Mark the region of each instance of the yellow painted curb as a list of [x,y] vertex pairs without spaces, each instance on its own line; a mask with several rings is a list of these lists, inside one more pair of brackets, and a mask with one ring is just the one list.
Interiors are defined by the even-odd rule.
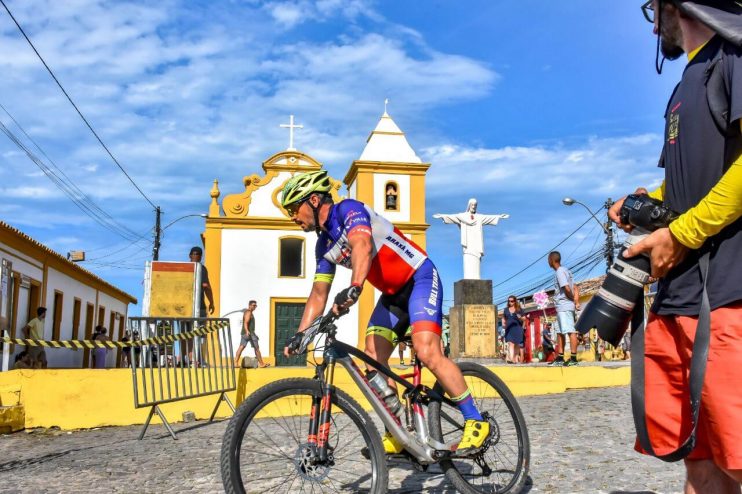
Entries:
[[[55,370],[16,370],[0,374],[0,396],[11,401],[20,397],[20,404],[25,408],[25,428],[56,426],[64,430],[142,424],[147,416],[148,408],[135,409],[133,405],[133,390],[130,369],[59,369]],[[553,394],[575,389],[628,385],[630,381],[630,366],[610,367],[587,365],[565,368],[552,368],[544,366],[489,366],[508,386],[516,396]],[[272,368],[263,369],[237,369],[237,390],[227,394],[236,406],[258,388],[277,380],[294,377],[311,378],[314,374],[314,368]],[[193,411],[198,419],[208,419],[219,395],[214,395],[165,404],[160,406],[169,422],[180,422],[184,411]],[[334,379],[337,386],[347,392],[367,409],[368,405],[345,371],[339,368]],[[224,402],[220,407],[216,417],[227,417],[232,413]],[[424,384],[433,385],[432,375],[425,370]],[[153,423],[159,422],[155,416]]]

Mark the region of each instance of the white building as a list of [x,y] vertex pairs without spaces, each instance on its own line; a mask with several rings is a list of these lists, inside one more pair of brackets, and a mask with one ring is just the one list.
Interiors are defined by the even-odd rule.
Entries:
[[[111,285],[89,271],[81,267],[4,222],[0,221],[0,261],[2,265],[2,275],[0,279],[0,328],[8,331],[12,337],[23,338],[21,331],[28,321],[36,316],[36,309],[40,306],[47,307],[43,340],[91,339],[94,327],[98,325],[106,326],[110,339],[119,340],[123,335],[129,303],[138,303],[134,297]],[[89,367],[89,350],[79,350],[46,348],[49,367]],[[107,367],[114,367],[119,359],[119,351],[109,350],[107,357]],[[22,346],[14,345],[11,354],[11,367],[13,362],[12,355],[23,350]]]
[[[216,179],[211,192],[211,203],[204,233],[205,257],[218,315],[228,315],[232,319],[233,347],[238,346],[242,312],[252,298],[257,301],[256,328],[263,357],[277,365],[301,364],[305,357],[288,361],[281,354],[285,340],[296,332],[313,280],[315,265],[314,248],[316,233],[303,233],[288,217],[280,205],[280,193],[285,183],[296,173],[322,169],[322,165],[309,155],[290,148],[267,159],[262,165],[264,175],[255,174],[243,177],[244,192],[225,196],[219,204],[220,191]],[[357,199],[369,205],[389,219],[420,246],[425,249],[425,233],[429,225],[425,223],[425,175],[429,165],[422,162],[408,143],[404,134],[385,111],[369,137],[359,159],[353,162],[342,182],[334,179],[333,197],[337,203],[343,196]],[[362,344],[365,337],[365,328],[379,294],[368,285],[350,313],[338,321],[339,339],[349,344]],[[351,271],[340,267],[335,277],[332,294],[349,285]],[[343,181],[347,188],[341,191]]]

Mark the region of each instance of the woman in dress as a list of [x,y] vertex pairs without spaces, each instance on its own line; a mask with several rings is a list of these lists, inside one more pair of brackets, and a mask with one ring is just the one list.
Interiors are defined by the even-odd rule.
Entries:
[[[107,348],[97,347],[93,349],[93,368],[98,369],[105,369],[106,364],[106,360]],[[105,327],[99,326],[96,329],[96,334],[93,340],[100,341],[108,341],[108,337],[106,335],[107,331]]]
[[502,317],[502,325],[505,329],[505,339],[508,348],[506,362],[511,363],[521,362],[522,358],[520,353],[520,349],[524,343],[524,326],[526,319],[515,296],[508,296],[507,307],[503,310]]

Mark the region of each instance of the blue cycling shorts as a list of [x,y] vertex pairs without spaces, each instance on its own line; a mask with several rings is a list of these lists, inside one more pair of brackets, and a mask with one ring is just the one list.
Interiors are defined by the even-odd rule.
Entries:
[[430,331],[441,336],[443,290],[442,283],[434,264],[430,259],[426,259],[407,283],[400,291],[394,294],[381,296],[372,314],[367,328],[366,335],[380,335],[395,345],[412,327],[412,334],[423,331]]

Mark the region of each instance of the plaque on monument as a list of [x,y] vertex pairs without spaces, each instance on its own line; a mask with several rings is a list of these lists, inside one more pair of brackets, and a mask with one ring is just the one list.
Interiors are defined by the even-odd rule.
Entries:
[[466,357],[493,358],[498,355],[497,346],[498,342],[496,321],[497,317],[496,307],[492,303],[492,280],[472,280],[466,279],[457,281],[454,285],[454,305],[449,311],[450,332],[451,344],[450,342],[451,358]]

